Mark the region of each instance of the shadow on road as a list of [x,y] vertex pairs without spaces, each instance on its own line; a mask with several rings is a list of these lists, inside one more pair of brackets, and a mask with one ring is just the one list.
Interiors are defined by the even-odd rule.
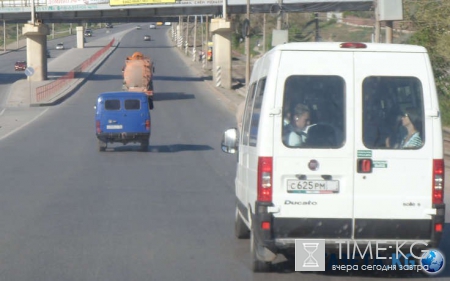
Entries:
[[156,92],[155,91],[153,100],[156,101],[178,100],[193,99],[195,99],[195,95],[191,94],[187,94],[180,92],[168,92],[164,93],[158,92]]
[[[151,145],[147,148],[149,153],[173,153],[185,151],[198,151],[215,150],[211,146],[207,145],[184,144],[174,144],[172,145]],[[123,145],[125,146],[109,147],[106,150],[106,152],[123,152],[136,151],[140,152],[140,145]]]
[[157,76],[155,75],[153,80],[166,81],[183,81],[190,82],[188,81],[195,82],[201,82],[208,78],[209,77],[188,77],[170,76]]

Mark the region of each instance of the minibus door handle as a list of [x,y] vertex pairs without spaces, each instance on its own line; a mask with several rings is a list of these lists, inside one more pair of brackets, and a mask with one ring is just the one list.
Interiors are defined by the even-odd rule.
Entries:
[[357,172],[360,173],[372,173],[373,165],[373,163],[372,159],[364,158],[362,158],[357,160]]

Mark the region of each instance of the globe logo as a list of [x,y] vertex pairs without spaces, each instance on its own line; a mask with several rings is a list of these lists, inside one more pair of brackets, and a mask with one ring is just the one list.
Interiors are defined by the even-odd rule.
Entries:
[[437,250],[433,249],[432,249],[422,255],[421,263],[423,267],[425,272],[429,274],[436,274],[440,272],[444,267],[445,263],[445,259],[441,252]]

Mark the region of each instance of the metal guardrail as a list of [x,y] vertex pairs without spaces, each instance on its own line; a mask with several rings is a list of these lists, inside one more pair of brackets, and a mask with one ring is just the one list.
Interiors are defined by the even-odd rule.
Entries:
[[102,55],[114,44],[115,40],[116,39],[112,39],[112,41],[78,66],[73,69],[63,76],[52,82],[42,86],[36,88],[35,94],[37,102],[41,102],[50,100],[59,94],[59,91],[73,82],[73,79],[77,78],[78,74],[85,70]]

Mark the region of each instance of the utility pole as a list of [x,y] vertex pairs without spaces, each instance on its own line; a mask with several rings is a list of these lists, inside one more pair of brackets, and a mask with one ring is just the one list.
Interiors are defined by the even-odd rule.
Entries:
[[386,43],[390,43],[389,44],[393,43],[393,21],[386,21]]
[[266,23],[266,15],[264,12],[263,17],[263,47],[262,49],[263,55],[266,51]]
[[[250,72],[250,40],[248,32],[245,32],[248,34],[245,34],[245,40],[246,60],[246,65],[245,78],[246,90],[247,92],[249,88]],[[250,26],[250,0],[247,0],[246,7],[246,13],[247,19]]]
[[35,25],[33,24],[35,24],[35,9],[34,0],[31,0],[31,24]]
[[[206,54],[208,53],[209,47],[209,17],[210,16],[206,15],[205,23],[206,29],[205,27],[205,32],[206,50]],[[208,61],[207,56],[203,59],[205,59],[205,67],[207,70],[209,65]]]
[[193,52],[193,60],[195,63],[196,58],[196,54],[197,38],[197,15],[195,15],[194,20],[194,35]]
[[226,19],[227,17],[227,4],[226,0],[223,0],[223,13],[222,18]]
[[277,18],[277,30],[281,30],[282,28],[283,13],[282,12],[282,0],[278,0],[278,4],[280,9],[279,14]]
[[3,20],[3,43],[4,41],[3,48],[4,46],[3,51],[6,52],[6,22],[7,21]]
[[320,41],[319,28],[319,22],[318,13],[315,13],[315,42],[319,42]]
[[185,52],[186,56],[188,53],[189,37],[189,23],[190,17],[188,14],[186,22],[186,31],[185,35],[186,33],[185,40]]
[[380,41],[380,26],[379,15],[379,11],[378,0],[374,0],[375,12],[375,36],[374,41],[375,43],[379,43]]

